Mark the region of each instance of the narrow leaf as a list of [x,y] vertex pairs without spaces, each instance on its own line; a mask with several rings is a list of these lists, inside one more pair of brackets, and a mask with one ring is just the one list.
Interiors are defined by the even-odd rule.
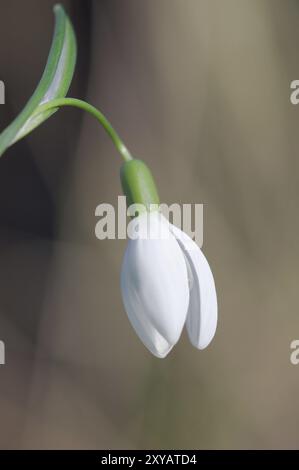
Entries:
[[34,93],[31,97],[22,111],[15,119],[0,135],[0,156],[4,153],[7,148],[28,134],[54,113],[58,109],[49,110],[36,114],[39,106],[53,99],[65,97],[70,86],[74,71],[76,60],[76,40],[74,31],[71,23],[62,6],[56,4],[54,8],[55,18],[55,27],[52,44],[45,69],[41,79]]

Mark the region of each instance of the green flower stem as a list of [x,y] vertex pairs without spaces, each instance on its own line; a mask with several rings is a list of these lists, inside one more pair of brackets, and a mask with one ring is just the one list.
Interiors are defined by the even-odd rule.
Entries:
[[34,114],[37,115],[46,111],[59,108],[63,106],[71,106],[79,108],[89,113],[98,120],[108,134],[112,140],[116,148],[119,152],[125,161],[127,162],[133,159],[129,151],[124,144],[120,138],[115,130],[105,116],[98,109],[86,102],[79,99],[73,98],[59,98],[47,102],[39,106]]

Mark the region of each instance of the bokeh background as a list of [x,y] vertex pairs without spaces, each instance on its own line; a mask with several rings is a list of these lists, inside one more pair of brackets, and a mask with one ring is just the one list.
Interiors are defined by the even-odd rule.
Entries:
[[[299,5],[297,0],[76,0],[63,2],[75,25],[78,41],[78,63],[70,95],[88,99],[106,113],[134,154],[148,162],[155,175],[163,202],[205,203],[204,251],[212,267],[218,292],[220,321],[214,342],[201,353],[190,345],[185,334],[166,360],[153,358],[139,341],[125,315],[120,296],[119,273],[126,241],[100,241],[95,238],[95,207],[102,202],[116,203],[120,188],[118,174],[121,161],[105,133],[92,118],[75,109],[63,109],[30,136],[7,151],[0,163],[0,339],[6,343],[6,365],[0,367],[0,448],[62,448],[157,449],[297,448],[299,444],[299,367],[290,364],[290,341],[299,338],[298,284],[299,268],[298,228],[299,182],[298,132],[299,108],[290,104],[290,81],[299,78],[298,31]],[[52,0],[0,0],[0,78],[6,83],[6,104],[0,107],[1,130],[11,121],[31,95],[41,75],[50,46],[53,28]]]

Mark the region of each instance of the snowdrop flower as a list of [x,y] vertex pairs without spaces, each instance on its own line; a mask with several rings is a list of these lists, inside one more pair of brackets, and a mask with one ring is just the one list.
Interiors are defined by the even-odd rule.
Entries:
[[[185,325],[193,345],[200,349],[205,348],[213,338],[217,322],[217,302],[214,281],[210,268],[202,252],[188,236],[167,221],[158,211],[159,200],[155,184],[150,171],[142,161],[134,159],[108,120],[101,111],[83,100],[66,96],[74,70],[76,59],[76,41],[72,26],[61,5],[56,5],[54,9],[56,17],[56,25],[52,45],[46,67],[38,86],[26,106],[16,118],[0,135],[0,156],[12,145],[29,134],[62,106],[73,106],[88,112],[104,127],[124,161],[121,170],[121,180],[128,206],[139,205],[131,227],[132,233],[124,258],[121,276],[121,289],[126,312],[136,332],[147,348],[158,357],[165,357],[177,342]],[[156,206],[156,210],[151,211],[152,205]],[[146,219],[150,221],[150,230]]]
[[[213,276],[208,263],[201,250],[189,236],[173,225],[157,210],[152,211],[140,210],[135,218],[130,222],[129,239],[123,262],[121,274],[121,288],[123,301],[127,315],[138,336],[151,353],[160,358],[164,358],[178,341],[185,325],[192,344],[199,349],[207,348],[215,333],[217,324],[217,299]],[[121,174],[123,187],[129,201],[138,204],[145,203],[144,208],[151,201],[157,203],[158,198],[152,177],[147,167],[140,160],[134,160],[124,164]]]

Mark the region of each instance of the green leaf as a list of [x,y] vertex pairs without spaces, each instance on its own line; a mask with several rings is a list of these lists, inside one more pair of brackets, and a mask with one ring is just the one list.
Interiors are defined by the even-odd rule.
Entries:
[[52,44],[45,69],[41,79],[34,93],[31,97],[22,111],[15,119],[0,135],[0,156],[4,153],[6,149],[16,142],[24,137],[58,110],[53,109],[38,113],[38,107],[54,99],[65,97],[70,86],[74,71],[76,60],[76,40],[74,31],[71,23],[62,6],[56,4],[54,8],[55,18],[55,27]]

